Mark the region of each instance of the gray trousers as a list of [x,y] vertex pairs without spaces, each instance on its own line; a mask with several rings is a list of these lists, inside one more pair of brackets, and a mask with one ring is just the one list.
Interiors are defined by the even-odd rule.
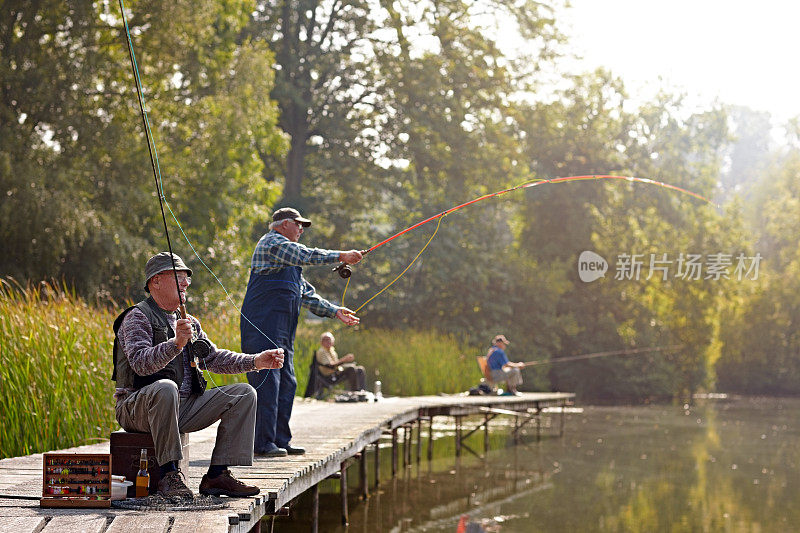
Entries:
[[348,363],[341,365],[342,369],[341,372],[336,372],[349,381],[350,389],[352,391],[366,390],[366,375],[364,367],[353,363]]
[[203,394],[180,399],[177,384],[167,379],[158,381],[130,394],[116,404],[116,419],[125,431],[151,433],[154,443],[158,465],[183,459],[179,433],[188,433],[201,430],[220,420],[214,449],[211,458],[211,465],[247,466],[252,465],[255,419],[256,392],[249,384],[241,383],[215,388],[210,388]]
[[519,368],[512,367],[500,369],[491,371],[492,380],[496,383],[505,381],[509,387],[515,387],[522,384],[523,380]]

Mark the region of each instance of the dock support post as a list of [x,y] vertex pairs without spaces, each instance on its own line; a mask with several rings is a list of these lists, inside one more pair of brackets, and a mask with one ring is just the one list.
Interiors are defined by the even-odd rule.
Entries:
[[398,446],[397,437],[397,428],[393,428],[392,431],[392,478],[396,477],[397,470],[398,466],[398,455],[397,444]]
[[360,458],[359,468],[360,482],[360,490],[361,496],[363,500],[367,500],[369,496],[367,468],[367,460],[366,447],[361,451]]
[[402,447],[403,445],[402,452],[402,456],[403,468],[407,467],[407,460],[408,438],[408,429],[407,425],[403,425],[402,428],[403,433],[402,438]]
[[311,533],[318,533],[319,513],[319,485],[315,484],[311,490],[312,501],[311,522]]
[[427,461],[431,461],[433,457],[433,415],[431,415],[429,419],[428,443],[427,452]]
[[514,438],[514,444],[518,444],[520,440],[519,433],[519,416],[515,414],[514,419],[514,432],[513,430]]
[[539,402],[535,402],[536,412],[536,416],[535,420],[536,428],[536,439],[539,443],[541,436],[541,406]]
[[455,417],[455,441],[456,457],[460,457],[461,453],[461,427],[462,417],[457,415]]
[[416,453],[416,463],[419,464],[421,459],[421,441],[422,437],[421,433],[422,429],[422,419],[418,417],[417,424],[417,430]]
[[341,499],[342,525],[344,526],[348,526],[349,518],[348,510],[347,493],[347,461],[341,463],[340,490]]
[[411,448],[413,436],[413,423],[409,423],[404,426],[404,467],[410,467],[412,462],[412,457]]
[[488,426],[489,420],[489,415],[487,412],[484,416],[484,452],[488,454],[489,446],[489,430]]
[[380,483],[380,455],[379,457],[380,449],[380,438],[375,442],[374,463],[374,472],[375,482],[374,486],[377,488]]

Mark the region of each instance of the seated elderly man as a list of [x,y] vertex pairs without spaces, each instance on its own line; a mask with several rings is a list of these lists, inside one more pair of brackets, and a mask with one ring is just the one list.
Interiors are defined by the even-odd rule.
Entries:
[[180,433],[199,431],[220,420],[216,441],[207,474],[203,476],[199,490],[204,495],[245,497],[258,494],[258,487],[246,485],[233,477],[227,467],[252,465],[255,418],[256,392],[250,385],[242,383],[204,390],[206,384],[198,365],[216,373],[241,373],[254,370],[281,368],[284,356],[282,349],[267,350],[251,355],[220,349],[210,342],[197,319],[191,316],[184,319],[176,312],[185,300],[192,272],[177,255],[162,252],[149,259],[145,268],[145,289],[151,297],[127,309],[115,319],[114,372],[112,377],[116,382],[116,419],[126,431],[151,433],[161,474],[158,490],[165,497],[192,498],[193,494],[186,484],[176,463],[182,459]]
[[364,367],[354,363],[354,356],[351,352],[340,358],[339,358],[334,346],[335,344],[335,338],[331,332],[325,332],[320,337],[321,346],[317,351],[315,355],[316,360],[319,365],[319,370],[322,375],[327,376],[335,374],[344,378],[348,379],[351,391],[360,391],[365,389],[366,374]]
[[511,362],[506,355],[505,350],[510,343],[503,334],[498,334],[493,339],[492,344],[487,355],[487,362],[494,382],[506,382],[508,388],[507,395],[519,395],[517,388],[523,381],[520,369],[526,366],[521,362]]

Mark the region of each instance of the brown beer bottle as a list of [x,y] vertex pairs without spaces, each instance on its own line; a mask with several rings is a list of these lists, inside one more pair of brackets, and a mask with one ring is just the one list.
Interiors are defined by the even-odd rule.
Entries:
[[135,494],[136,498],[143,498],[149,496],[149,491],[150,477],[148,471],[148,464],[147,449],[141,449],[140,460],[140,467],[136,477],[135,486]]

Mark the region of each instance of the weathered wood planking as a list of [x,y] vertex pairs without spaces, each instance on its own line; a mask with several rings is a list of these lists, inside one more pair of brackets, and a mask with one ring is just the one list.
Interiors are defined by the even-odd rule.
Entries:
[[0,516],[0,531],[5,531],[19,533],[37,533],[42,530],[46,522],[46,517],[21,517],[15,516],[11,517],[5,516]]
[[175,520],[172,527],[172,532],[187,533],[215,533],[228,531],[229,523],[227,515],[221,514],[218,512],[204,512],[198,516],[196,513],[182,513],[175,516]]
[[50,520],[42,531],[42,533],[104,533],[107,523],[107,517],[95,514],[83,516],[56,516]]
[[131,532],[146,533],[165,533],[169,528],[171,518],[167,515],[161,515],[154,517],[145,512],[130,515],[116,516],[111,524],[106,531],[106,533],[127,533]]
[[[229,507],[223,510],[195,512],[137,512],[113,508],[100,514],[96,511],[69,509],[62,510],[40,509],[36,501],[0,499],[0,531],[36,532],[41,531],[116,533],[123,531],[163,532],[172,520],[171,533],[247,532],[266,514],[273,512],[331,475],[339,472],[342,464],[381,438],[382,434],[431,415],[476,414],[483,408],[506,409],[524,412],[529,408],[557,405],[573,398],[572,394],[528,393],[520,397],[490,397],[436,396],[386,399],[376,403],[337,404],[303,400],[296,401],[292,420],[293,444],[307,447],[306,455],[277,458],[256,458],[252,467],[231,467],[235,476],[261,488],[261,494],[253,498],[228,499]],[[42,484],[42,454],[0,460],[0,494],[40,495]],[[189,487],[195,490],[208,467],[217,431],[215,425],[191,435],[191,462],[186,473]],[[109,453],[108,442],[69,449],[65,451],[83,453]]]

